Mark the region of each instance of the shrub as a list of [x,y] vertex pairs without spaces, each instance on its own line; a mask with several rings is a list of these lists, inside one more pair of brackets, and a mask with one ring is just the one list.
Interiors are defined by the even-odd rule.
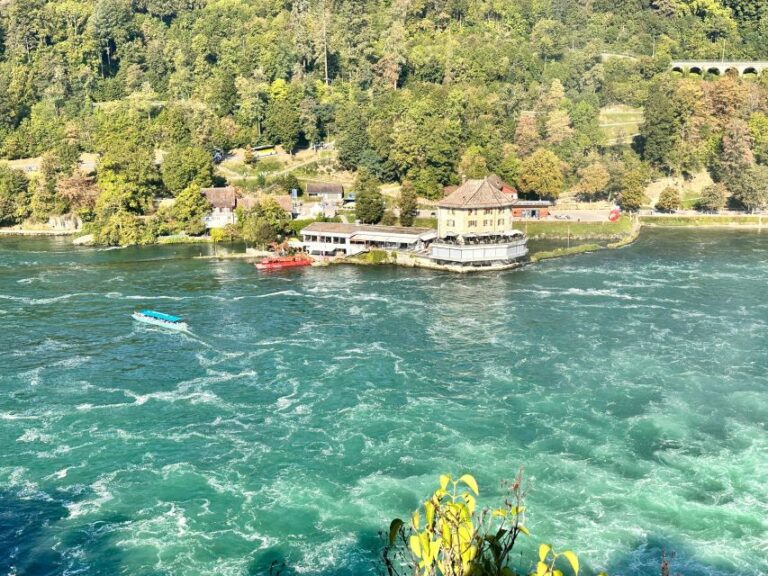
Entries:
[[656,210],[669,213],[673,212],[679,209],[682,203],[679,191],[675,188],[671,187],[666,187],[661,193],[659,199],[656,204]]
[[[530,536],[524,521],[525,516],[523,474],[521,470],[509,488],[509,495],[498,509],[476,509],[476,498],[479,494],[478,484],[472,475],[466,474],[454,481],[449,475],[440,475],[439,488],[423,504],[423,518],[420,510],[415,511],[407,524],[401,519],[392,520],[382,558],[388,575],[451,576],[483,576],[514,575],[511,565],[513,549],[520,535]],[[555,566],[568,564],[575,576],[579,571],[579,560],[572,551],[557,553],[549,544],[540,544],[536,576],[555,576],[563,572]]]

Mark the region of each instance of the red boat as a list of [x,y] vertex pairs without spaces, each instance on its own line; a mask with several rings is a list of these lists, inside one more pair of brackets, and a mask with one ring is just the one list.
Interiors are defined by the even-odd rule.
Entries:
[[308,266],[313,263],[312,259],[305,255],[295,255],[293,256],[277,256],[264,258],[255,264],[255,268],[262,270],[275,270],[279,269],[304,266]]

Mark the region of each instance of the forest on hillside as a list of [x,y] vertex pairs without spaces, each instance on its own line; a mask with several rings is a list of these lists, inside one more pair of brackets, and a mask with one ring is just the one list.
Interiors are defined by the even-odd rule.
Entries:
[[[71,212],[80,215],[106,242],[138,241],[190,225],[201,211],[199,188],[214,182],[213,150],[277,143],[291,151],[322,141],[334,141],[340,168],[364,172],[367,180],[404,183],[422,198],[438,198],[445,184],[495,171],[528,195],[554,199],[566,188],[590,198],[617,197],[628,210],[640,207],[645,183],[656,173],[685,175],[707,167],[720,188],[709,192],[714,210],[730,195],[750,210],[767,206],[768,78],[682,77],[667,71],[672,58],[755,59],[767,57],[768,0],[213,0],[11,0],[0,2],[0,157],[10,159],[43,156],[41,171],[32,177],[0,163],[0,226]],[[645,124],[635,141],[607,142],[598,122],[601,107],[619,104],[645,108]],[[77,159],[83,152],[100,155],[94,176],[77,171]],[[155,197],[177,196],[177,210],[158,214]],[[165,162],[157,163],[157,150],[163,151]]]

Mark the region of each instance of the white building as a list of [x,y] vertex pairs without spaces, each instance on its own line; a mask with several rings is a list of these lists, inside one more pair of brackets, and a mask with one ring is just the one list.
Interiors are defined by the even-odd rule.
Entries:
[[327,204],[337,204],[342,205],[344,193],[344,188],[342,184],[332,183],[311,182],[307,184],[307,196],[310,198],[318,198]]
[[301,234],[305,250],[312,255],[326,256],[340,254],[351,256],[364,252],[370,249],[397,250],[415,252],[424,251],[437,236],[436,230],[428,228],[419,228],[322,222],[315,222],[301,230]]
[[235,209],[237,205],[238,196],[235,187],[231,187],[208,188],[203,188],[201,192],[212,206],[212,212],[202,219],[207,229],[219,228],[223,228],[236,222]]

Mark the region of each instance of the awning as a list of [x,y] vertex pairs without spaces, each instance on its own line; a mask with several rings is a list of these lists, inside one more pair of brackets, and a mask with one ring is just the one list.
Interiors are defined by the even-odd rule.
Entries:
[[353,241],[375,242],[388,243],[414,243],[418,241],[418,236],[392,237],[387,237],[380,235],[375,235],[360,233],[352,236],[351,240]]

